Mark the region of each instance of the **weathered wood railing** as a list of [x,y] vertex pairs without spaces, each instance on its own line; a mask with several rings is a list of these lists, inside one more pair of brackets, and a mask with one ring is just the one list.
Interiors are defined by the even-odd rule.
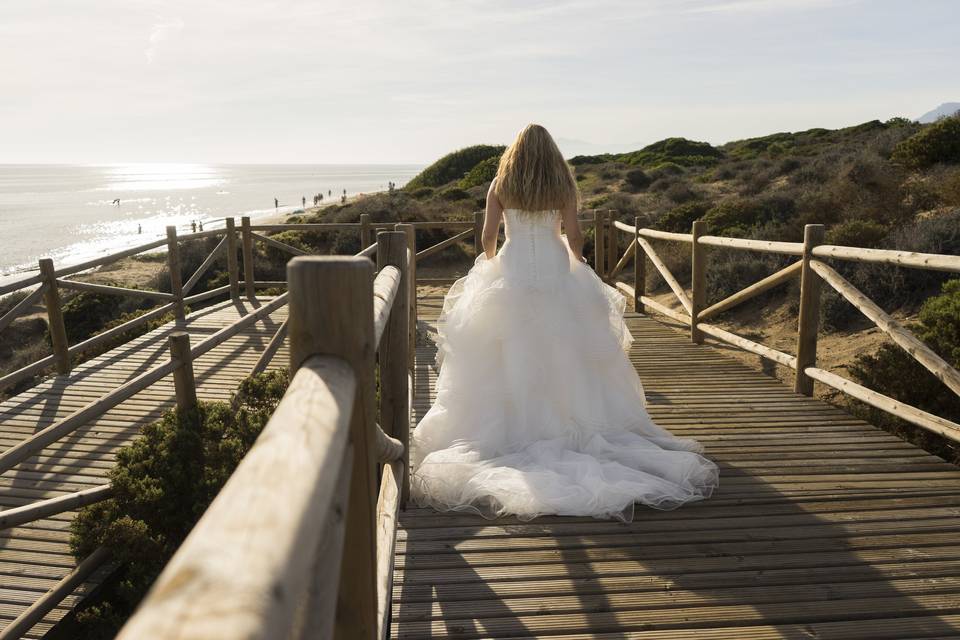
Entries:
[[[856,262],[891,264],[905,267],[960,273],[960,256],[921,253],[829,245],[824,245],[824,225],[806,225],[803,243],[768,241],[706,235],[704,222],[695,222],[690,234],[667,232],[640,227],[638,218],[633,226],[602,216],[597,229],[607,228],[629,236],[631,241],[621,258],[601,261],[606,270],[599,273],[632,298],[638,311],[651,310],[688,326],[693,342],[702,342],[707,335],[795,370],[794,388],[799,393],[812,396],[814,379],[885,412],[956,441],[960,441],[960,424],[908,405],[816,366],[821,284],[826,282],[944,384],[950,392],[960,395],[960,373],[826,263],[829,258]],[[800,280],[800,299],[796,353],[792,355],[728,331],[705,321],[798,276]],[[798,257],[797,261],[736,293],[707,306],[706,295],[706,274],[708,267],[707,247],[718,247]],[[691,244],[691,286],[689,295],[651,244],[651,239]],[[681,306],[682,311],[671,308],[645,295],[646,259],[658,271]],[[615,279],[632,257],[634,261],[634,287]],[[610,239],[609,256],[617,256],[617,240]]]
[[[379,234],[375,247],[380,273],[374,287],[373,326],[375,342],[381,346],[379,354],[381,399],[380,420],[395,437],[388,437],[379,427],[371,444],[379,458],[401,459],[385,473],[383,496],[396,495],[396,500],[405,500],[409,485],[402,471],[407,462],[406,443],[413,382],[410,324],[415,325],[417,319],[410,312],[411,290],[409,278],[415,252],[409,225],[396,225],[397,232]],[[197,400],[192,361],[286,304],[288,293],[275,298],[234,323],[223,328],[191,348],[188,333],[176,330],[169,336],[171,359],[155,366],[0,454],[0,475],[20,463],[168,375],[173,374],[176,402],[182,412],[196,407]],[[94,571],[110,558],[99,550],[80,565],[0,633],[0,640],[18,637],[36,623]],[[27,504],[0,512],[0,529],[12,528],[106,499],[113,493],[108,485]],[[283,341],[291,324],[284,321],[253,369],[254,373],[263,371]],[[395,521],[395,514],[390,515],[393,502],[382,504],[383,521]],[[318,298],[312,298],[314,304],[324,303]]]
[[[142,606],[121,632],[120,638],[311,638],[336,637],[358,639],[387,637],[396,517],[404,493],[410,413],[410,383],[408,329],[412,254],[409,249],[406,229],[377,234],[377,274],[367,258],[297,257],[288,264],[291,385],[257,442],[158,579]],[[376,357],[380,367],[380,428],[376,422]],[[376,488],[379,463],[382,480]]]

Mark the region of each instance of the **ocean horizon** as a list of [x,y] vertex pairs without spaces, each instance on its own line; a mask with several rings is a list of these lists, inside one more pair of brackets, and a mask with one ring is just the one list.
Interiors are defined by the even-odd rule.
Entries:
[[128,163],[124,164],[0,164],[0,226],[3,230],[0,245],[0,284],[11,282],[37,270],[37,261],[43,257],[52,257],[57,267],[72,265],[164,237],[166,225],[174,225],[182,232],[190,232],[193,223],[212,229],[223,225],[222,218],[248,216],[255,219],[294,213],[312,204],[315,194],[322,194],[324,203],[339,201],[345,190],[348,197],[386,190],[390,181],[400,187],[419,172],[423,165],[395,164],[266,164]]

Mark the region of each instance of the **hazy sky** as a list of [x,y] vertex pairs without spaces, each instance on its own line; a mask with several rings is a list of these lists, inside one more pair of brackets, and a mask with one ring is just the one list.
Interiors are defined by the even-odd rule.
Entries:
[[956,0],[551,0],[547,1],[413,0],[1,0],[0,5],[0,162],[424,162],[458,147],[481,142],[506,142],[528,121],[542,122],[558,137],[620,147],[678,135],[717,143],[784,130],[841,126],[897,115],[916,117],[946,101],[960,101],[960,3]]

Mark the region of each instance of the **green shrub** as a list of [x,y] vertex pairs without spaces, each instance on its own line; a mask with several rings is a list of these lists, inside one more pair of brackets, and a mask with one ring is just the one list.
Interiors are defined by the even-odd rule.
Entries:
[[84,291],[73,296],[62,305],[62,310],[68,343],[73,344],[89,338],[103,327],[105,323],[119,315],[121,298],[117,295],[95,292]]
[[693,222],[703,217],[710,208],[710,203],[701,201],[682,204],[670,210],[655,223],[655,228],[666,231],[684,233],[689,233]]
[[419,199],[425,198],[430,196],[434,193],[434,189],[430,187],[422,187],[420,188],[414,189],[409,192],[409,195],[414,198]]
[[704,215],[703,219],[709,226],[710,232],[715,234],[744,236],[749,234],[749,229],[763,220],[763,212],[757,200],[746,198],[729,198],[718,203],[714,206]]
[[653,179],[646,172],[641,169],[631,169],[624,174],[625,182],[630,189],[634,191],[638,191],[646,188],[652,183]]
[[874,248],[879,247],[889,231],[885,226],[872,221],[855,219],[845,221],[831,227],[826,235],[826,244]]
[[445,185],[451,181],[463,179],[475,167],[482,162],[492,157],[499,157],[505,150],[505,146],[483,145],[476,145],[458,150],[446,155],[422,171],[405,185],[404,189],[409,193],[423,187],[437,187]]
[[[899,347],[885,343],[876,353],[857,357],[851,369],[853,376],[865,386],[903,402],[955,422],[960,421],[960,397],[948,390],[942,382]],[[919,324],[913,328],[916,335],[954,367],[960,367],[960,280],[955,279],[945,283],[941,294],[924,302],[919,315]],[[917,430],[873,409],[865,409],[869,417],[879,424],[894,427],[895,431],[913,433]],[[927,448],[937,453],[950,457],[934,448]],[[957,452],[953,449],[954,461]]]
[[682,204],[697,199],[698,195],[688,183],[683,181],[678,181],[671,185],[664,191],[664,195],[667,199],[676,204]]
[[893,154],[893,159],[911,168],[921,168],[930,166],[937,163],[960,163],[960,117],[945,118],[927,126],[917,133],[895,147]]
[[614,154],[600,154],[598,155],[580,155],[572,157],[567,161],[574,166],[580,166],[598,164],[603,164],[611,161],[615,159]]
[[684,169],[681,165],[671,161],[665,161],[654,165],[651,169],[652,176],[655,178],[659,178],[667,176],[678,176],[684,174]]
[[451,201],[463,200],[471,197],[470,194],[461,188],[451,187],[438,192],[437,195],[444,200]]
[[715,164],[725,155],[722,151],[705,142],[694,141],[678,137],[664,139],[649,145],[638,151],[625,153],[615,156],[616,160],[631,165],[651,167],[667,162],[685,166],[702,166]]
[[286,371],[272,371],[247,378],[235,395],[233,405],[225,403],[201,403],[197,410],[185,415],[171,410],[161,420],[143,428],[141,437],[118,452],[116,466],[109,472],[114,494],[110,500],[82,508],[71,526],[71,549],[79,561],[100,545],[107,547],[119,564],[118,574],[108,585],[101,596],[82,608],[77,615],[83,638],[112,638],[225,483],[258,436],[286,389]]
[[502,153],[496,156],[492,156],[474,166],[457,185],[461,189],[465,190],[477,186],[484,185],[491,182],[496,175]]

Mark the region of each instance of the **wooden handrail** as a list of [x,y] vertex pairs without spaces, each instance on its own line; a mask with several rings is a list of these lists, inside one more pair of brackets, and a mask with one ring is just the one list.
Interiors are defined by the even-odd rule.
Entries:
[[816,273],[893,340],[899,346],[955,393],[960,395],[960,373],[855,287],[838,273],[826,264],[817,260],[810,260],[810,266]]
[[210,268],[221,252],[225,250],[228,242],[226,235],[215,247],[207,257],[183,285],[182,289],[184,295],[188,294],[206,271]]
[[851,247],[824,244],[814,248],[813,256],[819,258],[833,258],[855,262],[889,264],[899,266],[960,273],[960,256],[911,252],[892,250]]
[[[288,264],[290,365],[294,373],[288,390],[258,440],[170,562],[118,638],[205,638],[209,636],[275,638],[329,637],[335,628],[338,636],[365,640],[385,637],[390,610],[396,522],[407,471],[403,459],[385,464],[378,492],[375,478],[377,456],[407,455],[410,392],[406,350],[410,273],[415,254],[408,251],[406,231],[377,234],[379,275],[372,279],[372,266],[367,258],[296,258]],[[380,414],[391,435],[374,423],[374,352],[380,345]]]
[[640,246],[645,252],[647,257],[659,272],[689,315],[692,310],[692,303],[685,291],[653,248],[646,239],[638,236],[637,240]]
[[737,292],[701,311],[698,317],[701,320],[707,320],[731,308],[739,305],[799,275],[803,262],[796,262]]
[[803,255],[803,244],[794,242],[765,241],[761,240],[714,236],[705,235],[698,239],[699,244],[777,254],[799,256]]
[[345,471],[349,472],[348,439],[359,379],[350,364],[336,356],[312,355],[300,363],[284,396],[259,438],[168,564],[140,606],[118,635],[119,640],[237,638],[287,638],[303,599],[314,580],[337,580],[322,568],[315,573],[314,556],[329,536],[327,522],[337,522],[342,531],[343,517],[337,515],[335,499]]
[[692,242],[693,240],[692,234],[687,234],[663,231],[646,228],[638,228],[638,234],[646,238],[682,242]]
[[81,342],[69,347],[68,352],[71,356],[87,351],[131,330],[136,327],[163,316],[174,310],[175,304],[171,303],[152,310],[117,326],[97,334]]
[[711,324],[701,322],[696,326],[702,332],[745,350],[759,355],[793,369],[796,369],[796,357],[748,339]]
[[0,511],[0,530],[10,528],[69,511],[107,499],[112,495],[114,489],[109,485],[100,486],[63,495]]
[[30,293],[0,318],[0,331],[2,331],[18,317],[31,307],[38,303],[45,293],[48,285],[44,283]]
[[104,293],[114,295],[123,295],[133,297],[140,297],[167,302],[175,300],[174,294],[155,291],[127,288],[116,286],[74,281],[63,279],[57,279],[56,281],[59,286],[76,290],[98,293]]
[[401,276],[400,271],[396,266],[389,265],[382,268],[377,275],[373,284],[374,344],[378,348],[387,325],[395,298],[399,290]]
[[867,388],[852,381],[822,369],[814,367],[808,367],[805,372],[807,376],[842,392],[854,398],[906,421],[943,436],[955,442],[960,442],[960,425],[948,420],[906,404]]
[[265,370],[276,353],[279,349],[287,335],[288,329],[288,320],[284,320],[271,339],[267,346],[261,354],[250,373],[256,374]]
[[417,252],[416,257],[418,261],[422,260],[445,249],[450,246],[471,236],[475,232],[471,224],[470,228],[440,242],[427,248]]
[[[276,240],[268,236],[265,236],[251,231],[252,238],[291,254],[295,256],[308,255],[308,252],[288,244]],[[255,229],[256,227],[252,225],[251,229]]]

